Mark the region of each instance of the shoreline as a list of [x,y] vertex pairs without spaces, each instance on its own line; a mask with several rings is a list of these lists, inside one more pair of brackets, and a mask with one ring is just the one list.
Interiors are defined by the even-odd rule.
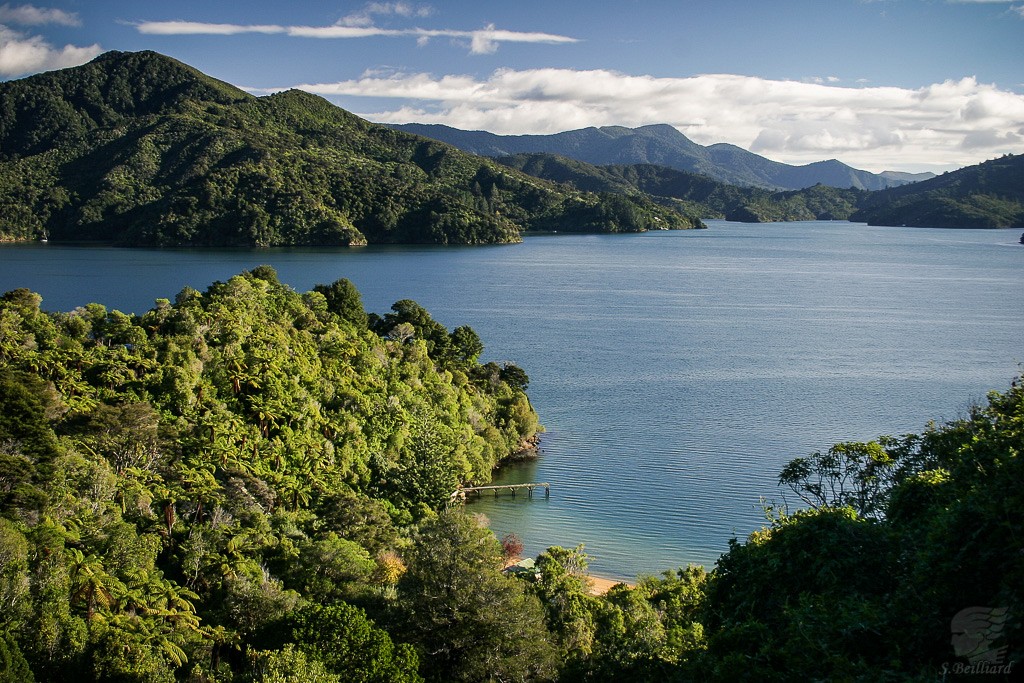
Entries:
[[[603,596],[613,587],[623,583],[630,589],[637,587],[635,579],[631,581],[612,578],[587,573],[581,576],[587,587],[587,592],[593,596]],[[533,574],[537,571],[534,564],[534,558],[530,557],[525,558],[517,557],[504,561],[501,571],[505,575],[517,571],[524,571]],[[535,576],[538,580],[540,576],[538,572]]]
[[636,583],[622,580],[593,575],[588,575],[587,578],[590,590],[589,591],[591,595],[599,596],[603,596],[613,587],[620,584],[624,584],[631,589],[636,587]]

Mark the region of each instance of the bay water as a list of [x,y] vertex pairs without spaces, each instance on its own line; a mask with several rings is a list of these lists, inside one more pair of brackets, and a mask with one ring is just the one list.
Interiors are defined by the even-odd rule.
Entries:
[[497,483],[549,481],[552,494],[483,496],[468,507],[487,516],[496,534],[517,533],[531,556],[551,545],[585,545],[594,573],[625,579],[696,563],[712,565],[734,536],[741,539],[764,523],[760,499],[796,502],[775,484],[785,462],[842,441],[922,431],[929,420],[954,420],[991,390],[1005,390],[1024,362],[1024,251],[1015,232],[872,227],[840,221],[753,225],[709,221],[709,230],[618,235],[529,235],[523,244],[486,247],[372,247],[355,249],[167,250],[33,244],[0,245],[0,292],[23,286],[42,294],[46,310],[68,310],[92,301],[137,314],[188,286],[199,289],[261,264],[273,265],[282,281],[301,291],[345,276],[359,287],[367,310],[385,313],[396,299],[413,298],[449,327],[469,324],[487,346],[483,360],[516,362],[530,374],[529,395],[546,429],[538,459],[500,470]]

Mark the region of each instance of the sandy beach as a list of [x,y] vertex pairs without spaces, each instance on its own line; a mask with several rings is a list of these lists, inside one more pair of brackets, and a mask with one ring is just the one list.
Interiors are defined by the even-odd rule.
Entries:
[[591,575],[588,579],[591,594],[596,595],[603,595],[608,592],[609,589],[618,584],[623,583],[633,588],[634,584],[628,582],[600,577]]

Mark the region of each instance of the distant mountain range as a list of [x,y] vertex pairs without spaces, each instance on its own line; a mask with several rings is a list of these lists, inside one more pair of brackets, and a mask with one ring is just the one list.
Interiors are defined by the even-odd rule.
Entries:
[[596,165],[653,164],[704,175],[728,184],[777,190],[797,190],[820,184],[841,188],[876,190],[898,186],[935,177],[930,173],[913,174],[890,171],[877,174],[853,168],[836,160],[821,161],[801,166],[795,166],[773,161],[733,145],[721,143],[705,146],[695,143],[672,126],[665,124],[629,128],[616,126],[592,127],[549,135],[499,135],[482,131],[466,131],[442,125],[411,123],[391,127],[447,143],[473,154],[496,157],[527,153],[555,154]]

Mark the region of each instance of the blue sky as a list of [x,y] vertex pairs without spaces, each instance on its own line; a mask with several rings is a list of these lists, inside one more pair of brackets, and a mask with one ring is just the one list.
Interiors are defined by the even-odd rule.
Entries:
[[0,79],[83,63],[105,50],[157,50],[257,94],[301,86],[373,121],[439,123],[506,134],[550,133],[588,126],[670,123],[698,143],[728,142],[790,164],[834,158],[867,170],[945,170],[1024,150],[1024,0],[754,0],[502,2],[269,2],[67,0],[36,4],[0,3]]

